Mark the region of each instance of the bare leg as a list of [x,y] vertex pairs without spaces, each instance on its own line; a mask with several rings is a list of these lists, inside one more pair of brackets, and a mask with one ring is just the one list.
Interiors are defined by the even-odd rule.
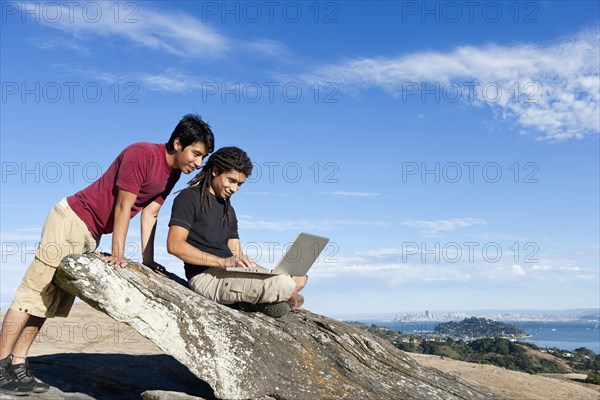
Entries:
[[33,343],[46,319],[47,318],[43,318],[35,316],[30,316],[30,317],[25,326],[25,327],[13,349],[13,356],[14,356],[12,364],[19,364],[24,363],[30,348]]
[[25,313],[8,309],[2,324],[2,327],[0,333],[0,359],[4,359],[13,352],[14,347],[25,327],[25,324],[28,322],[30,315]]
[[306,286],[308,278],[307,276],[292,276],[296,284],[296,288],[294,292],[291,297],[287,301],[287,302],[293,310],[299,308],[303,305],[304,301],[304,297],[298,293],[301,290]]
[[45,318],[36,317],[25,313],[9,309],[5,316],[0,334],[0,359],[4,359],[11,354],[20,357],[13,360],[13,364],[19,364],[25,362],[24,358],[28,353],[29,349],[45,320]]
[[294,294],[296,294],[306,286],[308,278],[307,276],[292,276],[293,281],[294,280],[296,284],[296,288],[294,292]]

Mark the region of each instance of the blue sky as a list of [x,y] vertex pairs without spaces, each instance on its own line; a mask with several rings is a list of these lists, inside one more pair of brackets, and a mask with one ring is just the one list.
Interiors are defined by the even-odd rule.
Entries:
[[[305,307],[332,316],[471,309],[566,309],[599,306],[599,187],[600,79],[599,4],[591,1],[471,2],[120,2],[1,2],[1,156],[2,160],[0,301],[5,310],[34,252],[46,214],[57,201],[89,185],[127,144],[140,141],[165,142],[179,119],[186,113],[197,112],[212,124],[218,146],[235,145],[247,150],[255,165],[255,173],[233,199],[247,253],[270,267],[299,230],[330,237],[331,242],[309,274]],[[157,261],[183,276],[181,262],[165,253],[165,240],[173,195],[161,210],[156,245]],[[130,226],[128,256],[139,260],[139,223],[137,219]],[[104,237],[100,249],[108,251],[111,237]],[[184,176],[175,188],[183,188],[189,176]]]

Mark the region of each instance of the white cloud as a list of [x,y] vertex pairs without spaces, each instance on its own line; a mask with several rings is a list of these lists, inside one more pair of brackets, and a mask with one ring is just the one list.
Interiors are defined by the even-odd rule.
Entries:
[[92,69],[75,68],[67,64],[55,64],[54,67],[59,69],[66,70],[73,74],[77,74],[103,81],[109,84],[117,82],[142,82],[149,90],[161,92],[174,93],[184,93],[208,87],[212,89],[216,83],[212,80],[188,75],[175,68],[169,68],[157,73],[125,73],[115,74]]
[[[44,15],[39,15],[36,19],[50,27],[70,34],[78,38],[86,36],[113,36],[128,40],[136,45],[165,51],[170,54],[183,57],[215,57],[223,54],[230,49],[230,41],[226,38],[198,20],[184,13],[164,10],[154,10],[147,6],[131,8],[124,10],[119,6],[120,15],[116,15],[116,9],[111,2],[94,2],[94,7],[88,7],[55,4],[57,17],[48,18]],[[44,13],[43,9],[36,3],[18,3],[22,9],[31,12]]]
[[29,241],[27,242],[35,241],[39,241],[41,236],[42,227],[37,227],[33,228],[20,228],[12,230],[0,231],[0,237],[3,242],[10,241]]
[[[344,277],[368,275],[375,273],[379,275],[386,272],[396,272],[408,270],[407,264],[379,264],[357,263],[320,263],[313,269],[311,269],[311,273],[322,276],[330,276],[328,277],[343,275]],[[378,275],[372,277],[378,278]]]
[[543,265],[535,264],[532,268],[533,271],[542,271],[549,272],[547,271],[558,272],[581,272],[582,268],[574,264],[560,265],[550,266],[545,264]]
[[317,229],[318,225],[314,222],[309,220],[266,220],[243,215],[238,216],[238,224],[240,229],[251,229],[275,231],[298,230],[306,230]]
[[322,194],[326,194],[331,195],[337,197],[347,197],[366,198],[370,198],[380,196],[380,193],[366,192],[362,192],[342,191],[335,191],[331,192],[321,192]]
[[539,265],[535,264],[531,269],[534,271],[549,271],[552,269],[547,265]]
[[40,40],[31,40],[33,45],[39,48],[48,50],[58,48],[65,48],[73,50],[83,55],[90,55],[90,50],[77,44],[72,41],[66,40],[59,38],[47,39],[45,38]]
[[397,256],[401,256],[403,253],[402,249],[394,248],[382,248],[378,249],[375,249],[369,250],[365,252],[357,252],[358,255],[361,255],[373,257],[384,257]]
[[325,231],[344,228],[348,226],[381,227],[387,226],[386,223],[375,221],[349,220],[331,220],[327,219],[319,220],[310,220],[306,219],[298,220],[274,220],[262,219],[246,215],[237,216],[240,229],[267,230],[274,231],[286,231],[290,230],[295,231],[310,230]]
[[471,280],[473,276],[464,269],[455,267],[450,268],[446,265],[438,264],[383,263],[353,262],[349,259],[339,259],[339,262],[320,262],[311,269],[310,274],[312,276],[324,278],[337,278],[342,277],[345,279],[357,278],[362,279],[368,278],[369,279],[385,281],[388,285],[395,286],[409,282],[417,283],[428,282],[450,281],[457,282],[466,282]]
[[453,218],[445,220],[409,220],[400,222],[402,225],[417,228],[421,228],[425,234],[436,234],[441,231],[453,231],[460,228],[465,228],[476,225],[483,225],[487,224],[487,221],[483,219],[471,218]]
[[223,94],[226,90],[234,90],[239,96],[242,92],[249,97],[254,99],[256,89],[251,85],[241,82],[233,82],[212,78],[188,75],[175,68],[170,68],[158,73],[148,73],[127,77],[131,80],[143,82],[148,89],[159,92],[176,93],[185,93],[195,91],[201,91],[203,98],[222,98]]
[[258,53],[263,55],[275,57],[279,57],[288,56],[289,52],[287,48],[280,42],[275,40],[265,39],[258,39],[248,42],[242,43],[240,47],[249,52],[254,53]]
[[513,264],[512,267],[512,274],[516,276],[524,276],[525,274],[525,272],[522,266],[518,264]]
[[162,92],[179,93],[183,93],[195,88],[197,86],[192,79],[182,74],[175,71],[172,71],[161,74],[145,74],[141,76],[141,80],[145,83],[147,87],[151,90]]
[[267,196],[272,197],[270,196],[281,197],[291,197],[291,194],[285,193],[273,192],[269,192],[249,191],[245,191],[239,194],[242,194],[240,195],[260,196]]
[[485,233],[477,236],[480,240],[484,241],[493,242],[521,242],[525,243],[530,242],[534,242],[539,239],[522,235],[502,233]]
[[[578,261],[581,257],[579,253],[557,254],[553,253],[541,258],[542,254],[528,252],[515,253],[514,243],[509,242],[502,244],[494,242],[463,242],[450,239],[446,242],[437,241],[423,242],[403,242],[399,247],[384,247],[352,252],[352,256],[336,255],[340,266],[351,265],[360,265],[367,269],[385,265],[394,265],[403,266],[418,265],[423,268],[442,269],[453,276],[462,274],[480,282],[490,282],[514,284],[514,277],[527,276],[529,281],[550,282],[582,282],[590,279],[598,281],[600,271],[593,264],[581,265]],[[533,261],[534,257],[541,260]]]
[[522,276],[527,275],[529,280],[535,280],[543,282],[569,282],[598,281],[599,277],[599,271],[595,268],[583,267],[578,265],[571,261],[548,259],[532,265],[528,264],[525,269],[522,262],[516,263],[511,266],[496,265],[494,268],[490,268],[485,275],[490,279],[495,279],[499,280],[504,278],[508,275],[517,276]]
[[445,256],[437,257],[429,252],[425,258],[416,253],[406,257],[402,256],[401,249],[375,249],[366,252],[362,252],[350,257],[336,255],[325,262],[319,262],[311,270],[311,276],[326,278],[368,279],[392,286],[409,283],[438,282],[477,282],[482,284],[505,285],[512,288],[515,284],[515,278],[528,276],[527,283],[536,282],[582,282],[592,280],[598,280],[598,271],[587,270],[570,263],[567,267],[559,265],[553,266],[544,265],[526,266],[510,262],[512,255],[502,258],[497,261],[487,260],[478,255],[471,261],[465,253],[456,258],[453,254],[449,257],[458,261],[449,261]]
[[[464,46],[449,52],[423,52],[392,58],[365,58],[352,60],[338,64],[319,67],[301,77],[308,82],[336,82],[341,89],[356,93],[363,88],[378,87],[405,101],[412,99],[429,100],[421,97],[420,90],[423,84],[428,89],[435,88],[443,101],[461,101],[477,106],[486,104],[499,111],[503,118],[509,118],[519,124],[524,134],[532,130],[542,133],[537,138],[560,140],[600,134],[600,96],[599,61],[600,53],[599,30],[585,31],[547,46],[530,44],[508,45]],[[452,99],[459,94],[463,95],[456,100]]]
[[[73,2],[73,4],[61,4],[53,3],[51,7],[40,7],[39,3],[21,2],[17,5],[32,18],[43,23],[47,26],[69,34],[78,39],[85,39],[95,36],[123,38],[138,46],[165,51],[170,54],[186,58],[192,57],[196,58],[219,57],[235,49],[269,57],[284,58],[289,56],[289,51],[281,41],[263,38],[235,41],[223,35],[203,22],[184,12],[153,9],[146,3],[139,7],[136,3],[121,4],[106,2],[91,2],[93,5],[85,5]],[[35,40],[36,47],[50,49],[59,47],[72,49],[86,55],[90,55],[90,50],[79,43],[61,38]]]

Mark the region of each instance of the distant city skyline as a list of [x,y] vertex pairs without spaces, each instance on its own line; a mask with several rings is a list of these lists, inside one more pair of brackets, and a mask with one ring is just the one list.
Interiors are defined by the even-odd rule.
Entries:
[[495,320],[525,320],[529,321],[538,320],[551,320],[555,321],[564,320],[577,320],[581,317],[592,316],[594,320],[600,320],[600,308],[591,308],[589,309],[555,310],[445,310],[432,311],[428,310],[377,314],[365,314],[355,315],[346,313],[336,315],[337,318],[345,320],[352,319],[379,320],[418,321],[439,321],[460,320],[471,317],[483,317]]

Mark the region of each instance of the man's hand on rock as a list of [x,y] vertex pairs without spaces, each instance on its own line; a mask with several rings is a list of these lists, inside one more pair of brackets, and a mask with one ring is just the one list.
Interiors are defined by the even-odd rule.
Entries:
[[143,262],[143,264],[151,269],[155,272],[165,275],[169,272],[167,270],[165,267],[158,263],[154,261],[150,261],[152,262]]
[[103,261],[104,261],[110,265],[115,267],[119,267],[122,268],[127,266],[128,262],[125,258],[112,255],[107,255],[109,256],[102,256]]

